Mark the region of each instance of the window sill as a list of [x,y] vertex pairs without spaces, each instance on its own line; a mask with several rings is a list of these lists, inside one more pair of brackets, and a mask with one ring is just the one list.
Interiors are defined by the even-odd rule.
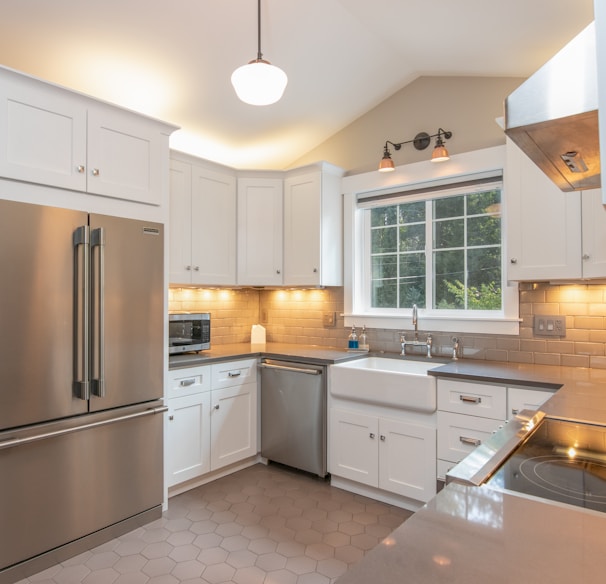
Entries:
[[[520,318],[492,317],[474,317],[458,318],[450,316],[419,316],[418,323],[418,330],[425,332],[466,333],[502,335],[519,335]],[[367,329],[372,328],[398,330],[414,330],[410,316],[402,316],[370,314],[363,314],[344,314],[344,322],[346,328],[365,325]]]

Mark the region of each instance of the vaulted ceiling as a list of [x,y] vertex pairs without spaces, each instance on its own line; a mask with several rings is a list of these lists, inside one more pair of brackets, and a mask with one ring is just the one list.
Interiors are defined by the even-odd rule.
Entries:
[[257,57],[257,1],[245,0],[2,0],[0,7],[0,64],[182,126],[171,138],[172,147],[237,168],[283,168],[420,76],[528,76],[593,20],[593,0],[261,0],[263,57],[287,72],[289,82],[281,102],[261,108],[239,102],[229,81],[233,69]]

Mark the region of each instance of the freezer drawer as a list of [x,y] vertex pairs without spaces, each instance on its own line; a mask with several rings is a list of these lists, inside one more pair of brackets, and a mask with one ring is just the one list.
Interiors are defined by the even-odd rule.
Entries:
[[0,484],[0,515],[2,522],[0,533],[0,581],[4,570],[16,564],[161,505],[163,498],[163,414],[162,402],[153,402],[146,407],[136,406],[81,418],[80,427],[77,420],[40,425],[17,432],[0,433],[0,466],[2,473]]

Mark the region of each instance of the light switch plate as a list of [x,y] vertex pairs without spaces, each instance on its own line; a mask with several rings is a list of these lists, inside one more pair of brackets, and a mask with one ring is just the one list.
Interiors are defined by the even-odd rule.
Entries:
[[534,336],[565,337],[566,333],[566,320],[565,316],[557,315],[552,316],[548,315],[535,315],[533,325]]
[[326,327],[335,327],[336,325],[336,313],[334,312],[330,312],[326,313],[323,313],[323,326]]

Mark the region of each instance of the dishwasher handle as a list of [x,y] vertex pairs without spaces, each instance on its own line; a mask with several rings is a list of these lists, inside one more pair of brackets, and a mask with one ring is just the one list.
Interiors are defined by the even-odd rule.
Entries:
[[313,375],[321,375],[323,371],[316,369],[309,369],[300,367],[296,367],[281,365],[277,365],[265,363],[259,363],[258,368],[279,370],[306,374]]

